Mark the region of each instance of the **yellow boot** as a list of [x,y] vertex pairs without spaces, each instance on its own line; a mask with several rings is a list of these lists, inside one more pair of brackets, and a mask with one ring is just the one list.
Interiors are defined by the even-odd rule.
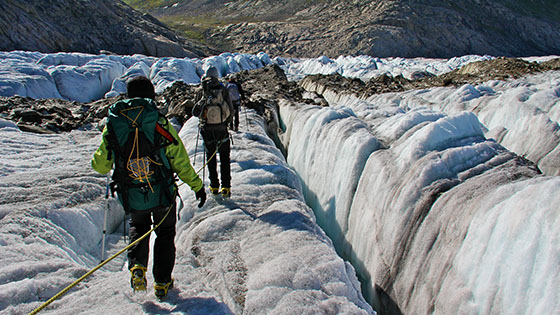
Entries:
[[220,188],[216,187],[209,186],[210,192],[214,195],[218,195],[219,193],[219,189]]
[[138,291],[146,291],[147,287],[146,273],[147,269],[147,268],[139,264],[135,264],[130,270],[131,274],[131,286],[135,292]]
[[221,191],[222,197],[227,198],[229,198],[231,195],[231,189],[229,188],[223,187]]
[[164,299],[167,295],[169,290],[173,288],[173,281],[174,283],[173,277],[170,282],[166,283],[157,283],[154,285],[155,293],[156,297],[161,300],[162,299]]

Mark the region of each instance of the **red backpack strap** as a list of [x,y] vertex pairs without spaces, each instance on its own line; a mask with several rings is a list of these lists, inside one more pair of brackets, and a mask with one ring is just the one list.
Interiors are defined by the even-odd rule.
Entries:
[[162,136],[171,143],[172,143],[175,145],[179,144],[178,143],[178,141],[174,138],[172,134],[164,128],[158,123],[156,123],[155,130]]

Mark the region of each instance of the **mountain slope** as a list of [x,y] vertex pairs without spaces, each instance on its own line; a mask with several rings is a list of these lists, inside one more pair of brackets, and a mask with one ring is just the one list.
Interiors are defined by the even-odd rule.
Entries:
[[357,55],[362,54],[383,57],[391,56],[412,57],[420,56],[433,57],[448,57],[469,54],[484,54],[512,56],[545,55],[560,54],[560,10],[560,3],[554,0],[525,0],[521,1],[505,0],[466,0],[459,3],[454,1],[410,0],[388,0],[342,1],[326,0],[312,1],[294,0],[288,1],[268,0],[226,1],[222,0],[208,1],[197,0],[155,1],[129,0],[131,4],[141,7],[168,24],[194,38],[203,38],[210,44],[227,51],[254,53],[262,51],[274,56],[316,57],[320,55],[335,56],[343,54]]
[[108,51],[122,55],[139,53],[151,56],[198,57],[214,53],[204,46],[179,36],[173,31],[153,17],[134,10],[120,1],[88,0],[51,0],[47,1],[39,0],[20,1],[14,0],[5,0],[0,3],[0,50],[6,51],[17,50],[25,50],[47,52],[72,51],[97,54],[101,51]]

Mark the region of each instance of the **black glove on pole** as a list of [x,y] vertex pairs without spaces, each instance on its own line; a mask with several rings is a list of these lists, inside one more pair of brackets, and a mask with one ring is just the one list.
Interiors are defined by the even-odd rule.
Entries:
[[204,204],[206,200],[206,194],[204,186],[200,189],[200,190],[195,193],[196,197],[196,200],[200,200],[198,207],[201,208]]

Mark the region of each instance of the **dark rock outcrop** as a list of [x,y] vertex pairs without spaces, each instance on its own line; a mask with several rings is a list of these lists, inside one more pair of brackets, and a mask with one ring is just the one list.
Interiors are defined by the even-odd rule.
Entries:
[[376,94],[392,92],[401,92],[414,89],[427,89],[431,87],[444,86],[460,86],[464,84],[477,84],[492,80],[506,80],[519,78],[528,74],[537,73],[552,70],[560,70],[560,58],[554,59],[540,63],[534,62],[529,62],[521,59],[501,57],[489,60],[470,63],[459,69],[437,76],[426,76],[418,79],[410,80],[400,76],[393,77],[389,75],[382,75],[371,79],[366,82],[356,78],[348,78],[344,77],[339,74],[325,75],[310,75],[303,79],[303,85],[311,82],[328,88],[335,91],[341,91],[365,97]]
[[68,132],[81,127],[87,124],[96,124],[103,118],[107,116],[107,110],[110,105],[120,98],[103,99],[98,101],[85,104],[77,102],[55,99],[35,99],[16,96],[11,97],[0,97],[0,117],[10,120],[16,123],[19,128],[24,131],[39,133],[49,133]]
[[113,53],[122,55],[141,54],[150,56],[199,57],[215,53],[203,45],[185,39],[179,36],[173,31],[153,17],[135,10],[120,1],[88,0],[31,0],[27,1],[9,0],[0,1],[0,50],[4,51],[21,50],[46,52],[80,52],[96,54],[101,53]]

